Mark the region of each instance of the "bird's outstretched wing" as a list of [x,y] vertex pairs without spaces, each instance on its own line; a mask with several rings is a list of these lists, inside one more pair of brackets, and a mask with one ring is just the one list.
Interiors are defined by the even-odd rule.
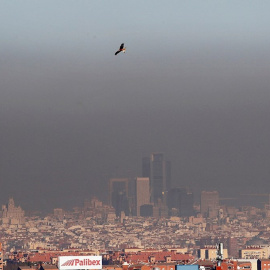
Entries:
[[119,50],[115,52],[115,56],[116,55],[122,51],[126,50],[124,48],[124,44],[123,42],[120,46]]

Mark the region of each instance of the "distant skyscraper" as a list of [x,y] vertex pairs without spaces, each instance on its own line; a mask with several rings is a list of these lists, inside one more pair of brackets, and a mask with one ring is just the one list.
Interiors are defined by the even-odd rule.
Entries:
[[137,177],[136,180],[136,215],[138,216],[142,215],[140,213],[140,208],[142,205],[149,204],[150,202],[150,190],[149,181],[149,177]]
[[165,161],[165,169],[166,185],[166,191],[170,190],[172,188],[171,183],[172,178],[171,177],[171,162],[169,161]]
[[130,215],[135,216],[137,216],[136,201],[136,178],[130,178],[128,182],[128,197],[129,211]]
[[142,177],[146,177],[150,178],[150,157],[143,157],[142,162]]
[[218,216],[219,204],[219,195],[218,191],[202,191],[201,194],[201,214],[204,216],[208,217],[213,218]]
[[182,189],[178,188],[173,188],[168,191],[167,201],[167,205],[169,210],[170,215],[172,215],[172,213],[174,213],[178,216],[180,215],[179,212],[179,210],[181,202],[181,193],[183,192]]
[[129,203],[128,198],[129,196],[128,191],[128,187],[129,179],[127,178],[113,178],[109,180],[109,204],[115,208],[116,215],[119,217],[122,211],[128,216],[130,211],[129,208]]
[[185,217],[194,215],[194,207],[193,209],[194,200],[193,193],[188,191],[184,188],[173,188],[169,190],[167,198],[167,204],[171,215],[174,212],[176,212],[178,216]]
[[152,153],[150,158],[145,156],[142,160],[142,176],[145,177],[149,177],[150,181],[150,190],[151,202],[156,204],[160,201],[162,201],[166,203],[166,194],[169,189],[170,189],[171,185],[171,165],[169,161],[165,161],[163,153]]
[[165,161],[164,158],[164,154],[162,153],[153,153],[151,154],[150,163],[150,180],[151,200],[154,204],[155,203],[166,200],[166,193],[170,188],[171,178],[170,180],[171,175],[170,170],[170,163]]

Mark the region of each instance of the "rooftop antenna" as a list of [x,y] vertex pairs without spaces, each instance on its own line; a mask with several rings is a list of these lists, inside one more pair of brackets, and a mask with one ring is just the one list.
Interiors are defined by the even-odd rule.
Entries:
[[221,266],[221,262],[223,261],[223,243],[218,243],[217,246],[217,259],[216,257],[217,261],[217,266]]

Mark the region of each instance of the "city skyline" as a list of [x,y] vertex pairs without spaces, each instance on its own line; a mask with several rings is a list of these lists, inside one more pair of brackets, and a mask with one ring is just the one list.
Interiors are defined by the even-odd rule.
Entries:
[[[116,211],[111,207],[104,204],[95,198],[85,202],[83,207],[74,207],[70,212],[59,208],[45,216],[36,214],[26,215],[23,209],[17,205],[13,198],[10,198],[7,205],[2,206],[0,221],[1,242],[6,252],[18,256],[16,250],[20,252],[30,250],[39,255],[36,250],[40,249],[45,256],[44,251],[60,250],[64,252],[71,248],[78,250],[102,250],[106,249],[113,250],[126,248],[139,249],[177,249],[181,253],[189,253],[193,254],[196,249],[198,257],[204,259],[208,248],[212,255],[208,254],[212,259],[215,255],[216,243],[223,243],[228,250],[230,258],[246,258],[259,257],[268,258],[270,253],[269,239],[270,211],[270,204],[263,209],[259,209],[252,207],[237,208],[220,206],[219,212],[217,216],[213,213],[213,204],[215,200],[204,197],[206,205],[208,203],[209,215],[197,212],[195,216],[173,216],[169,217],[147,216],[116,216]],[[52,257],[47,257],[48,263]],[[27,259],[23,255],[20,259]]]
[[[143,156],[141,161],[141,172],[136,175],[127,177],[130,172],[125,173],[119,171],[117,167],[116,173],[112,174],[112,178],[106,179],[107,182],[103,188],[103,195],[97,194],[91,194],[82,197],[73,204],[65,205],[63,201],[57,204],[52,205],[48,208],[44,209],[35,208],[26,206],[28,212],[35,212],[46,213],[50,212],[54,209],[59,207],[68,210],[72,209],[74,207],[82,207],[84,201],[96,197],[104,203],[116,207],[112,202],[112,183],[125,183],[125,189],[129,188],[129,193],[137,194],[136,191],[136,184],[130,185],[127,183],[134,181],[135,184],[138,179],[148,179],[149,183],[149,193],[151,189],[150,181],[151,177],[150,177],[153,165],[147,162],[156,157],[161,159],[161,168],[165,169],[165,165],[169,164],[169,168],[171,169],[171,161],[165,160],[164,157],[164,153],[154,152],[149,157]],[[240,192],[235,194],[230,197],[221,191],[223,190],[212,188],[208,189],[204,188],[197,189],[191,186],[185,185],[173,185],[170,189],[166,189],[163,185],[164,192],[170,196],[171,196],[170,191],[174,192],[178,192],[177,190],[183,191],[187,194],[191,191],[193,204],[196,205],[201,204],[201,199],[202,193],[209,197],[213,194],[213,199],[209,198],[210,202],[212,200],[216,201],[216,193],[220,193],[218,200],[220,205],[229,206],[233,206],[237,208],[241,206],[251,206],[261,208],[263,208],[265,204],[270,204],[270,193],[265,192],[263,193],[257,193],[252,191],[249,193]],[[20,200],[20,196],[15,196],[16,201]],[[11,192],[8,198],[9,199],[14,197]],[[124,208],[128,206],[127,201],[123,205]],[[120,190],[118,191],[122,192],[121,186],[119,186]],[[126,194],[123,200],[127,200]],[[20,202],[19,205],[23,205],[25,204]],[[150,173],[147,178],[145,178],[148,173]],[[156,202],[152,202],[153,206]],[[159,166],[159,161],[158,164],[154,166]],[[169,183],[172,182],[170,178]],[[1,204],[5,205],[5,202]]]
[[[270,106],[269,78],[270,62],[270,18],[268,12],[270,5],[268,1],[252,2],[231,0],[224,2],[194,0],[190,1],[149,1],[133,0],[121,5],[104,1],[75,1],[51,0],[35,2],[34,1],[2,1],[0,11],[1,35],[0,62],[0,204],[5,203],[11,196],[25,209],[48,211],[54,208],[69,208],[94,195],[106,201],[108,178],[141,177],[141,158],[156,152],[162,152],[171,163],[171,187],[191,187],[197,202],[201,190],[218,190],[221,198],[234,198],[242,194],[265,194],[270,192],[270,128],[269,124]],[[261,205],[266,200],[264,196],[250,196],[250,203]],[[115,52],[121,43],[125,44],[126,52],[115,56]]]
[[[154,203],[149,200],[151,196],[149,178],[147,177],[137,177],[133,178],[113,178],[109,179],[108,184],[107,196],[105,201],[101,198],[95,195],[86,198],[82,197],[77,203],[68,207],[61,207],[58,205],[54,205],[53,208],[47,210],[35,208],[23,208],[13,196],[9,197],[7,201],[2,204],[2,214],[0,218],[8,220],[14,217],[17,221],[23,219],[24,215],[39,215],[43,216],[52,213],[56,216],[63,216],[63,213],[86,209],[93,207],[101,207],[102,205],[110,208],[110,212],[115,219],[121,218],[121,216],[131,217],[146,217],[163,218],[178,217],[183,218],[201,216],[205,218],[214,219],[224,216],[224,211],[233,211],[235,214],[237,210],[241,211],[244,209],[256,209],[260,211],[269,211],[270,203],[270,193],[260,194],[253,193],[249,194],[240,194],[239,197],[224,198],[220,197],[219,191],[215,190],[201,190],[199,198],[195,199],[194,194],[189,188],[178,187],[174,187],[167,191],[166,200]],[[248,196],[257,198],[261,197],[259,203],[253,203]],[[143,214],[140,216],[140,208],[143,207]],[[15,201],[17,206],[19,207],[15,207]]]

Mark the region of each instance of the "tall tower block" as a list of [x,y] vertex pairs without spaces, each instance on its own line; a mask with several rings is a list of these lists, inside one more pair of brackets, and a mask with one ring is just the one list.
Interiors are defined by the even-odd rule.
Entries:
[[219,195],[218,191],[202,191],[201,194],[201,214],[206,217],[214,218],[218,216],[219,202]]
[[128,199],[129,195],[128,188],[129,179],[127,178],[113,178],[109,179],[109,201],[110,205],[114,207],[115,209],[116,214],[119,218],[121,211],[124,211],[126,215],[129,215],[129,206]]
[[140,216],[140,208],[143,204],[144,205],[150,204],[150,193],[149,178],[147,177],[137,177],[135,181],[136,181],[136,212],[137,216]]
[[149,159],[148,157],[143,158],[142,163],[142,173],[143,177],[149,177],[150,181],[150,188],[151,202],[155,204],[156,204],[162,201],[162,202],[166,202],[166,194],[169,189],[170,189],[171,183],[171,169],[170,162],[165,160],[164,158],[164,154],[162,153],[152,153]]

